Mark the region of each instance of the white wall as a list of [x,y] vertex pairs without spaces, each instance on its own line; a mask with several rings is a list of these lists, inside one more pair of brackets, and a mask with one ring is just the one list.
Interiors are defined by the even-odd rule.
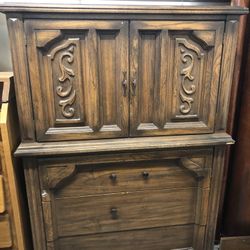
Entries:
[[7,27],[6,22],[5,15],[0,13],[0,71],[12,71],[11,59],[9,43]]

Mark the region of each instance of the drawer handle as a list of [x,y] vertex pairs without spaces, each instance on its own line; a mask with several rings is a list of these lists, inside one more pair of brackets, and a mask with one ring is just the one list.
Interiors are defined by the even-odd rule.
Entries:
[[114,173],[113,172],[110,176],[110,178],[114,183],[117,179],[117,175]]
[[114,207],[113,208],[112,207],[110,211],[112,219],[115,219],[113,220],[118,219],[118,209]]
[[149,173],[145,171],[144,172],[143,170],[142,175],[144,179],[148,179],[149,177]]
[[133,79],[132,82],[132,95],[135,96],[136,96],[136,88],[137,84],[136,79]]
[[127,93],[127,89],[128,85],[127,80],[127,72],[122,72],[123,74],[123,79],[122,83],[123,91],[123,96],[126,97]]

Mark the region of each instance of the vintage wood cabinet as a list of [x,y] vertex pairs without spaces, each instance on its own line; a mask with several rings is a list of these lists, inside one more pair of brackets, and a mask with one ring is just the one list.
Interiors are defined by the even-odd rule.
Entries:
[[1,10],[7,14],[16,86],[22,141],[15,154],[23,158],[30,210],[34,249],[120,249],[165,249],[193,248],[197,250],[212,249],[220,194],[225,146],[234,142],[225,132],[228,110],[228,105],[235,55],[239,15],[247,13],[247,9],[224,4],[174,3],[162,2],[160,6],[143,4],[129,5],[59,5],[2,6]]

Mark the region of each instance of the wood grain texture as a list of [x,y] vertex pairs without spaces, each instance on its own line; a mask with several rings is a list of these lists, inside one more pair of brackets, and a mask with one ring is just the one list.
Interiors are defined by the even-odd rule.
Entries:
[[[247,21],[245,42],[244,57],[244,63],[242,66],[242,77],[240,82],[241,86],[239,96],[239,103],[237,117],[238,118],[235,122],[236,129],[235,130],[235,138],[237,138],[237,144],[232,153],[231,161],[229,167],[230,171],[228,177],[227,195],[225,200],[224,211],[223,231],[226,236],[241,236],[250,234],[250,230],[249,226],[250,222],[250,214],[249,210],[250,202],[249,173],[250,175],[249,160],[249,151],[250,145],[247,139],[249,134],[249,123],[250,117],[248,112],[250,105],[248,96],[250,92],[249,70],[248,70],[250,63],[250,55],[249,51],[250,47],[249,32],[249,18]],[[243,188],[244,192],[241,192]]]
[[248,250],[250,247],[250,237],[248,236],[241,236],[237,237],[222,237],[220,243],[220,249],[223,250],[232,250],[236,249],[241,250]]
[[35,159],[27,159],[27,158],[23,160],[24,162],[24,166],[26,182],[26,187],[28,195],[28,199],[30,211],[29,216],[30,214],[32,232],[33,244],[34,249],[39,250],[46,250],[46,241],[44,227],[44,223],[43,216],[41,208],[42,208],[41,199],[41,194],[39,185],[39,181],[38,172],[36,168],[37,163]]
[[223,173],[224,167],[223,169],[224,160],[225,148],[215,147],[214,151],[213,168],[211,178],[211,187],[209,199],[209,203],[208,210],[209,212],[207,220],[207,228],[205,233],[204,244],[205,244],[204,249],[212,249],[214,245],[215,232],[219,205],[219,201],[221,192]]
[[82,247],[88,250],[106,250],[110,249],[115,250],[120,248],[126,250],[130,250],[132,245],[135,249],[146,250],[157,249],[162,250],[178,248],[185,248],[188,246],[192,246],[192,239],[193,225],[187,225],[185,226],[180,226],[157,228],[151,229],[130,231],[124,232],[120,232],[108,233],[96,235],[90,235],[83,237],[67,237],[59,239],[59,249],[78,249]]
[[29,220],[27,217],[27,209],[24,190],[22,186],[23,181],[23,173],[21,167],[20,161],[13,158],[13,150],[15,150],[20,140],[20,135],[17,117],[16,104],[14,94],[13,77],[8,73],[0,74],[0,81],[4,81],[3,86],[4,102],[1,106],[0,119],[1,145],[1,151],[2,173],[4,177],[4,193],[5,197],[6,213],[8,213],[10,220],[10,224],[12,239],[12,249],[29,249],[30,245],[30,241],[28,237],[29,227]]
[[[21,134],[22,138],[22,141],[31,141],[35,139],[34,129],[33,122],[33,113],[32,109],[30,88],[29,81],[25,43],[24,30],[22,18],[19,17],[11,18],[7,21],[9,32],[9,37],[12,42],[11,45],[11,51],[13,66],[15,85],[16,95],[19,105],[17,105],[19,117],[20,129]],[[20,48],[17,50],[16,48]]]
[[[26,184],[28,193],[35,249],[129,249],[133,246],[139,249],[161,249],[190,248],[210,250],[213,244],[223,169],[222,165],[225,146],[234,142],[225,131],[229,94],[232,77],[228,72],[233,68],[236,43],[234,39],[238,28],[238,14],[246,13],[248,9],[222,4],[200,4],[193,2],[190,7],[176,2],[171,5],[153,6],[87,6],[81,5],[55,6],[43,5],[2,7],[3,11],[9,12],[9,20],[19,13],[25,20],[21,32],[26,39],[27,51],[23,58],[29,57],[28,71],[31,80],[32,102],[24,104],[33,109],[35,127],[29,127],[36,135],[31,142],[23,141],[15,155],[30,157],[25,159]],[[9,26],[13,33],[15,27]]]
[[217,91],[219,78],[222,44],[223,26],[223,22],[198,22],[186,21],[185,23],[176,21],[132,21],[131,26],[130,49],[131,53],[130,58],[131,62],[130,67],[131,94],[130,111],[130,134],[133,136],[141,136],[179,134],[211,133],[214,129],[214,121],[217,99]]
[[143,5],[107,5],[103,4],[98,6],[99,5],[78,5],[76,4],[72,5],[68,5],[65,9],[65,5],[41,4],[38,5],[34,4],[20,4],[16,4],[12,3],[11,5],[6,4],[4,5],[0,5],[0,10],[5,13],[12,12],[45,12],[64,13],[66,12],[71,13],[129,13],[127,12],[133,13],[162,14],[212,14],[247,14],[249,9],[236,6],[232,6],[223,4],[215,5],[210,5],[202,4],[197,6],[197,3],[194,3],[193,6],[183,4],[183,2],[179,3],[176,0],[172,5],[168,3],[166,4],[161,4],[161,6],[154,6],[152,3],[151,6]]
[[[57,220],[57,233],[59,237],[64,236],[80,235],[85,234],[99,233],[156,227],[186,224],[190,224],[194,223],[194,213],[196,201],[196,188],[178,189],[167,190],[151,191],[150,195],[146,192],[127,192],[120,194],[116,194],[88,197],[76,197],[54,200],[56,209],[53,211],[52,216],[56,216]],[[118,210],[112,213],[112,209]]]
[[238,30],[238,18],[232,17],[229,16],[226,25],[226,29],[224,39],[223,55],[221,65],[222,63],[221,70],[221,79],[219,93],[218,104],[216,114],[216,130],[221,131],[219,130],[225,131],[227,127],[228,111],[229,105],[229,101],[231,86],[233,75],[233,71],[235,59],[235,55],[237,46]]
[[57,189],[56,197],[61,198],[66,197],[70,197],[102,194],[122,192],[129,192],[143,190],[147,190],[149,191],[155,189],[190,187],[197,187],[197,182],[190,172],[179,166],[177,160],[165,160],[167,161],[154,162],[132,163],[120,164],[122,163],[112,164],[102,164],[99,166],[77,166],[75,173],[60,178],[61,185],[51,186],[52,180],[56,180],[60,177],[55,173],[59,172],[52,173],[53,169],[70,169],[70,165],[64,166],[54,166],[48,167],[41,172],[44,172],[43,178],[45,187],[47,186],[51,189]]
[[[38,159],[39,165],[43,167],[52,166],[57,167],[69,165],[76,165],[80,166],[87,167],[94,164],[102,164],[119,163],[123,165],[122,163],[132,163],[136,161],[136,165],[143,161],[144,165],[147,161],[150,162],[157,160],[158,162],[185,157],[194,158],[210,158],[213,154],[213,147],[211,146],[209,147],[203,147],[187,148],[173,149],[158,150],[142,151],[137,151],[112,153],[108,154],[106,153],[99,153],[97,158],[96,156],[97,154],[93,154],[83,155],[82,154],[76,155],[72,155],[48,157],[43,157]],[[209,166],[205,164],[201,163],[201,165],[207,168]],[[101,167],[106,165],[100,165]]]
[[[123,137],[128,135],[128,100],[129,96],[128,89],[128,21],[77,21],[65,22],[61,20],[51,21],[25,21],[25,28],[27,35],[29,66],[33,69],[30,73],[31,85],[34,107],[35,123],[38,141],[45,141],[87,139]],[[45,36],[47,40],[44,46],[40,46]],[[52,35],[52,31],[57,33]]]
[[196,147],[202,147],[216,145],[220,145],[233,144],[234,142],[229,134],[223,133],[214,133],[216,134],[181,136],[157,137],[127,138],[119,139],[112,139],[85,141],[54,142],[42,143],[21,143],[15,153],[16,156],[62,155],[69,154],[103,152],[131,151],[163,149],[177,148]]
[[[246,71],[247,66],[246,62],[247,58],[246,52],[246,45],[245,45],[247,37],[247,32],[248,32],[246,28],[249,22],[248,20],[248,16],[241,16],[239,20],[239,32],[237,46],[235,62],[230,100],[230,104],[229,108],[230,112],[228,113],[227,132],[234,138],[236,138],[235,134],[237,130],[237,122],[240,104],[241,102],[241,96],[244,91],[243,89],[246,85],[243,80],[244,76],[244,71]],[[224,215],[224,204],[227,208],[226,202],[225,204],[226,191],[228,187],[227,183],[230,175],[230,169],[231,157],[233,153],[234,147],[230,146],[226,151],[225,162],[225,169],[223,179],[222,193],[220,203],[218,218],[217,235],[222,232],[224,234],[227,227],[223,225]],[[232,1],[232,4],[240,6],[249,7],[250,1],[238,0]],[[235,218],[234,216],[230,216],[230,218]],[[231,228],[235,228],[234,226]]]
[[[157,161],[146,161],[142,153],[137,153],[138,157],[125,155],[123,160],[121,154],[111,156],[109,161],[134,161],[130,163],[102,164],[107,160],[99,154],[99,165],[94,165],[91,169],[87,157],[55,158],[40,160],[39,172],[42,197],[43,215],[45,222],[45,230],[49,244],[54,247],[60,245],[60,237],[98,233],[139,229],[171,225],[177,225],[195,223],[200,226],[199,232],[202,232],[203,225],[206,225],[206,219],[208,215],[208,198],[210,183],[210,169],[212,162],[212,149],[197,150],[168,152],[165,157],[170,158],[165,161],[159,159],[156,153]],[[178,156],[190,157],[193,163],[205,169],[207,173],[206,177],[200,179],[186,167],[178,166],[179,162]],[[193,244],[203,245],[202,237],[197,231],[193,237]],[[116,170],[116,184],[109,178]],[[92,164],[96,163],[96,157],[92,155]],[[58,184],[50,186],[54,179]],[[134,162],[140,159],[144,162]],[[61,172],[60,176],[55,173]],[[78,167],[73,168],[74,164]]]
[[0,248],[8,248],[13,246],[12,236],[10,224],[10,219],[8,215],[0,215],[0,233],[1,231],[0,238]]

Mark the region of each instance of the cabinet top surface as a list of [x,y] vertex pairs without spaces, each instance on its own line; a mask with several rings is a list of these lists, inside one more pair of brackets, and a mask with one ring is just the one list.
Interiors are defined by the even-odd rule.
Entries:
[[114,14],[123,13],[140,13],[163,14],[248,14],[248,8],[236,6],[231,6],[229,3],[212,1],[208,2],[200,1],[199,2],[193,1],[133,1],[106,1],[102,0],[88,1],[84,1],[74,0],[69,4],[61,4],[39,3],[21,3],[7,2],[3,4],[0,4],[0,11],[5,13],[12,12],[17,12],[28,13],[32,12],[55,13],[116,13]]

